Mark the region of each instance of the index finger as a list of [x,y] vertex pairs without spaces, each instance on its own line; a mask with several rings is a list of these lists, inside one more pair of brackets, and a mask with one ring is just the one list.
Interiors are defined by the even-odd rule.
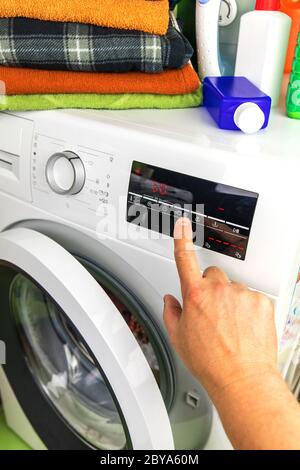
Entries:
[[191,284],[201,280],[202,277],[195,251],[195,247],[193,243],[193,235],[191,223],[188,218],[180,218],[177,222],[174,229],[174,251],[175,259],[179,276],[180,277],[182,294],[184,294]]

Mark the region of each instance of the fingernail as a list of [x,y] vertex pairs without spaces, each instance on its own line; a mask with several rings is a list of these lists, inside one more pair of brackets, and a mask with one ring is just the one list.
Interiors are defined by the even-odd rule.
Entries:
[[178,239],[187,238],[191,239],[192,237],[192,228],[191,223],[189,219],[185,217],[182,217],[176,222],[174,230],[174,238]]

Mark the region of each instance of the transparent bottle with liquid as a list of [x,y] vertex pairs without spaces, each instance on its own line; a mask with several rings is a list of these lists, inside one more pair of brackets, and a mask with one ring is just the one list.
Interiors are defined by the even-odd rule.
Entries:
[[240,20],[243,14],[254,10],[255,6],[256,0],[233,0],[225,1],[223,0],[221,4],[219,27],[219,40],[220,54],[223,65],[223,75],[234,75],[235,64],[236,58],[240,24]]
[[[235,64],[239,31],[240,19],[242,15],[254,9],[255,5],[255,0],[222,0],[220,3],[219,32],[219,43],[220,61],[222,64],[222,73],[229,75],[233,75]],[[183,26],[183,31],[185,35],[189,40],[195,51],[197,50],[196,39],[195,21],[196,13],[196,0],[183,0],[177,4],[177,16],[182,20]],[[195,53],[192,60],[194,66],[197,67],[197,58]]]

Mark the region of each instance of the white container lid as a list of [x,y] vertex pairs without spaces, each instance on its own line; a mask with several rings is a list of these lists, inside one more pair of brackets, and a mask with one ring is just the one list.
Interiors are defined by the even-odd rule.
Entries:
[[236,110],[234,116],[234,121],[237,127],[243,132],[247,134],[252,134],[258,132],[263,126],[265,122],[265,117],[264,113],[260,107],[256,104],[251,102],[247,102],[240,105]]

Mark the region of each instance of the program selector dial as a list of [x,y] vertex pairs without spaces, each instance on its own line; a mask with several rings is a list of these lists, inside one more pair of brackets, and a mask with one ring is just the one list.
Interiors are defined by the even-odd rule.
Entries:
[[63,152],[58,152],[51,156],[46,165],[46,178],[49,186],[55,193],[63,195],[75,195],[81,191],[85,183],[86,176],[84,164],[78,155],[70,151],[65,151]]

